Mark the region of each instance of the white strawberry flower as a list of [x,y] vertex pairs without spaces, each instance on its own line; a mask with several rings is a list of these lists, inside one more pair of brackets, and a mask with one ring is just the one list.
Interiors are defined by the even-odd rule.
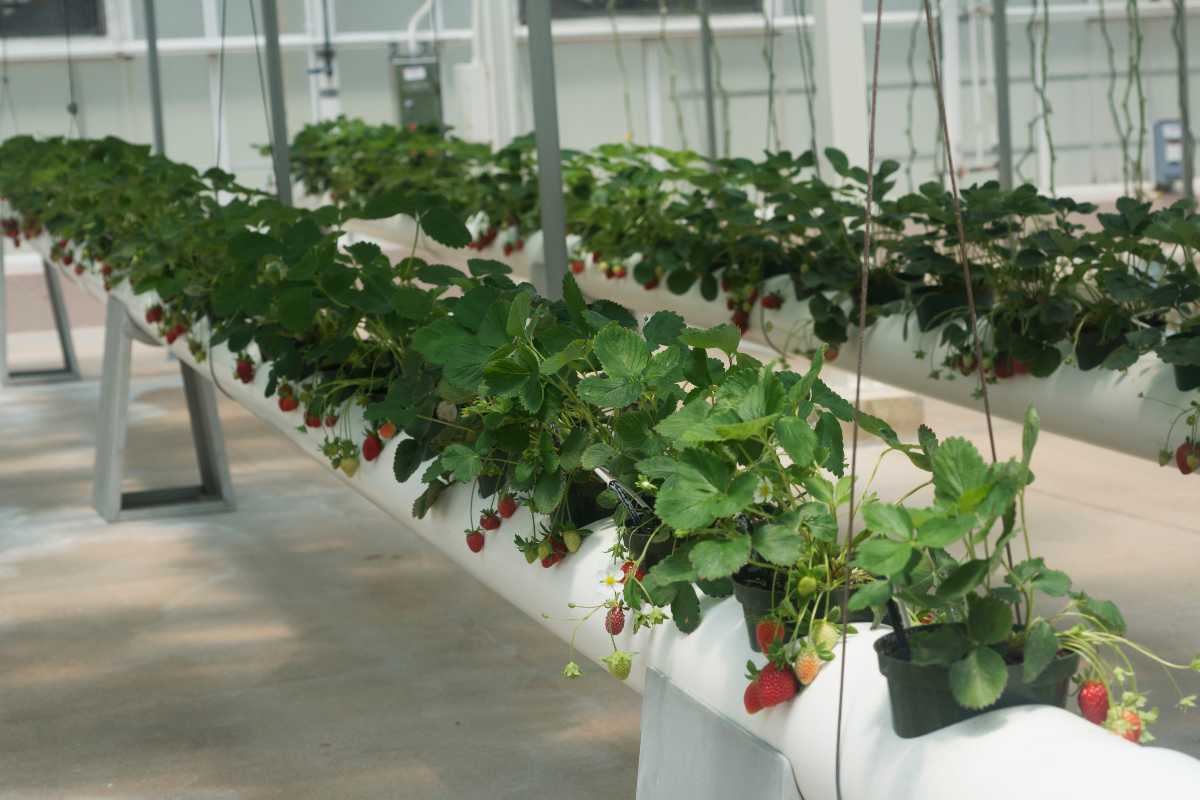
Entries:
[[766,478],[761,478],[754,492],[754,502],[761,504],[769,503],[773,496],[770,482]]
[[598,579],[602,587],[614,591],[620,591],[622,588],[622,582],[624,578],[624,574],[618,565],[612,564],[599,574]]

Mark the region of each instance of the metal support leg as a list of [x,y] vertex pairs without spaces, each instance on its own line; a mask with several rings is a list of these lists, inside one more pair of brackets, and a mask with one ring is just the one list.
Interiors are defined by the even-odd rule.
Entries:
[[194,486],[125,492],[121,490],[127,436],[133,338],[140,338],[123,304],[111,297],[107,304],[105,346],[95,470],[94,504],[99,514],[108,522],[168,514],[174,516],[233,510],[235,504],[220,424],[214,387],[186,365],[180,364],[201,482]]
[[25,385],[80,380],[80,372],[73,345],[68,314],[63,298],[59,276],[50,263],[43,259],[42,264],[46,285],[63,360],[62,367],[16,370],[9,370],[8,366],[6,286],[4,271],[4,244],[0,240],[0,385]]
[[733,797],[761,800],[802,800],[791,765],[784,755],[731,720],[698,702],[678,689],[662,674],[652,669],[647,672],[641,719],[641,738],[636,799],[641,800],[722,800]]

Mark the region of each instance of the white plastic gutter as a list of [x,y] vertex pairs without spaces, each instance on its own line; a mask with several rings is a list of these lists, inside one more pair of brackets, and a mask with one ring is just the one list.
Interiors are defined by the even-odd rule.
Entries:
[[[844,800],[1011,800],[1015,796],[1035,800],[1078,798],[1123,800],[1154,795],[1188,797],[1200,784],[1200,760],[1166,749],[1137,746],[1060,708],[1029,706],[996,711],[919,738],[901,740],[891,729],[889,696],[871,644],[885,631],[863,631],[849,640],[842,736],[842,796]],[[805,800],[836,800],[834,777],[839,659],[792,702],[748,716],[742,705],[744,663],[751,658],[740,607],[732,597],[719,601],[702,597],[703,623],[690,636],[679,633],[671,623],[633,635],[630,626],[615,640],[620,648],[637,653],[627,685],[640,693],[648,666],[659,670],[688,695],[775,747],[788,758]],[[452,561],[561,638],[568,641],[576,630],[568,602],[589,606],[605,600],[599,577],[613,565],[608,551],[617,535],[610,521],[596,523],[579,551],[550,569],[527,564],[511,537],[531,530],[535,521],[524,507],[493,534],[480,554],[466,548],[463,533],[486,503],[464,485],[448,489],[423,520],[410,516],[411,503],[424,489],[417,475],[399,485],[391,467],[398,436],[373,463],[364,462],[352,479],[331,468],[337,478],[445,554]],[[321,464],[329,465],[319,449],[321,436],[297,430],[300,412],[281,413],[275,397],[263,397],[269,369],[259,363],[251,385],[233,379],[235,356],[222,344],[211,349],[212,364],[196,364],[182,336],[169,350]],[[579,653],[596,661],[613,650],[600,612],[580,628],[574,642]],[[145,311],[157,301],[153,295],[135,295],[125,281],[110,293],[128,309],[132,320],[155,340],[157,332],[144,322]],[[109,297],[96,275],[61,273],[103,303]],[[359,411],[348,411],[337,432],[361,442],[364,429]],[[51,242],[44,236],[32,245],[45,256]],[[546,664],[547,672],[559,670],[559,664]]]
[[[1016,376],[988,386],[993,414],[1020,423],[1030,403],[1038,409],[1044,430],[1157,462],[1173,421],[1195,396],[1176,389],[1172,367],[1149,353],[1124,373],[1098,368],[1085,372],[1065,362],[1049,377]],[[892,316],[878,320],[867,332],[863,372],[867,377],[902,389],[981,411],[977,378],[960,376],[950,368],[940,380],[928,377],[941,361],[940,330],[920,334],[914,317]],[[711,302],[701,296],[698,285],[680,296],[663,287],[647,291],[631,277],[610,280],[593,268],[589,256],[584,273],[574,275],[584,294],[593,299],[607,299],[646,315],[664,309],[679,313],[693,326],[708,327],[730,321],[723,291]],[[745,338],[770,347],[784,347],[792,334],[787,352],[794,354],[820,344],[812,335],[807,301],[796,301],[787,276],[769,280],[763,294],[777,288],[786,299],[782,308],[774,312],[756,305]],[[528,276],[539,259],[540,234],[532,235],[523,251],[506,258],[501,252],[501,238],[485,253],[449,250],[422,239],[423,256],[465,269],[466,254],[506,261],[518,275]],[[346,229],[398,247],[402,241],[411,249],[415,231],[412,220],[397,218],[374,221],[354,221]],[[854,364],[860,342],[852,325],[850,341],[839,348],[838,364]],[[1169,443],[1172,450],[1183,440],[1184,428],[1176,425],[1176,438]],[[927,354],[923,360],[916,357],[917,351]]]

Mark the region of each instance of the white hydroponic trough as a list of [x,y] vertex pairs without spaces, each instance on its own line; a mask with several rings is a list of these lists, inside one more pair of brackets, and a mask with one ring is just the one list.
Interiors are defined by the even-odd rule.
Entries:
[[[884,631],[863,631],[848,642],[843,731],[842,797],[846,800],[986,800],[1090,798],[1120,800],[1151,796],[1192,797],[1200,786],[1200,761],[1172,750],[1137,746],[1064,710],[1043,705],[1000,710],[916,739],[899,739],[892,730],[888,694],[871,645]],[[834,767],[839,680],[837,659],[794,701],[748,717],[742,705],[744,663],[751,658],[740,609],[733,597],[718,601],[704,597],[702,625],[690,635],[682,635],[669,623],[635,635],[628,629],[616,640],[621,648],[637,652],[628,686],[641,692],[649,666],[664,674],[682,691],[776,748],[790,760],[798,787],[806,800],[835,800]],[[353,478],[331,469],[340,480],[446,554],[455,563],[566,641],[576,629],[567,602],[593,605],[606,599],[599,577],[612,566],[608,552],[618,533],[609,521],[597,523],[579,551],[550,569],[528,564],[512,542],[513,535],[528,531],[533,523],[524,507],[489,538],[481,554],[466,548],[463,533],[485,502],[463,486],[450,487],[424,519],[413,519],[409,509],[423,487],[416,475],[403,485],[394,480],[391,465],[397,437],[374,463],[364,462]],[[276,398],[263,396],[269,370],[258,364],[255,380],[247,385],[233,379],[235,356],[223,345],[211,347],[212,364],[196,364],[182,336],[169,350],[320,463],[329,466],[319,449],[321,434],[297,431],[300,412],[281,413]],[[596,661],[612,651],[598,613],[577,633],[577,652]],[[144,322],[145,311],[157,301],[153,295],[135,296],[125,281],[110,293],[128,309],[132,321],[157,341],[157,332]],[[102,302],[109,296],[96,276],[62,273]],[[361,441],[364,422],[355,410],[343,419],[355,440]],[[44,237],[34,245],[45,256],[50,245]],[[562,664],[545,664],[547,672],[557,672]]]
[[[1086,372],[1064,362],[1048,379],[1020,375],[988,386],[993,415],[1020,423],[1029,405],[1037,407],[1044,430],[1157,462],[1164,445],[1173,451],[1186,435],[1186,426],[1176,426],[1173,440],[1166,438],[1181,410],[1189,406],[1194,396],[1176,389],[1172,367],[1149,353],[1124,373],[1099,368]],[[929,373],[941,363],[940,331],[918,332],[915,319],[893,316],[878,320],[867,332],[863,364],[864,376],[896,387],[977,410],[983,409],[976,376],[931,378]],[[575,277],[583,293],[593,299],[607,299],[644,314],[668,309],[682,315],[692,326],[707,327],[730,321],[723,291],[713,302],[702,297],[698,285],[678,296],[664,286],[648,291],[631,278],[609,279],[593,268],[589,255],[585,271]],[[745,338],[770,347],[790,345],[789,353],[820,344],[812,335],[807,303],[796,301],[786,275],[768,281],[763,294],[777,288],[786,299],[782,309],[771,311],[756,305]],[[388,243],[390,247],[412,246],[416,234],[414,221],[404,216],[386,220],[354,221],[346,229]],[[505,258],[498,243],[478,256],[502,260],[511,265],[516,275],[527,277],[541,265],[541,232],[531,236],[524,250]],[[438,262],[463,268],[475,251],[449,249],[422,237],[419,243],[424,255]],[[859,340],[856,327],[851,326],[850,341],[840,348],[838,363],[848,366],[857,363]],[[923,360],[915,355],[918,351],[927,354]]]

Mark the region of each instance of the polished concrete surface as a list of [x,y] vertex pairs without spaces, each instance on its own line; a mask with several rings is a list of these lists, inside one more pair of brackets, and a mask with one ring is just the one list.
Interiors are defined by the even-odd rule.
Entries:
[[[639,697],[596,670],[570,685],[558,677],[567,647],[340,483],[247,413],[222,397],[221,410],[239,507],[231,514],[104,525],[89,507],[101,331],[81,326],[76,341],[86,378],[82,383],[0,390],[0,798],[421,798],[632,797],[638,749]],[[1029,505],[1037,552],[1094,594],[1120,603],[1138,639],[1177,661],[1200,653],[1200,478],[1047,434],[1039,447]],[[138,346],[128,456],[129,487],[193,482],[194,466],[176,367],[159,351]],[[1161,674],[1144,665],[1144,684],[1164,710],[1159,742],[1200,756],[1200,716],[1168,711],[1174,693]],[[982,415],[926,400],[925,417],[939,433],[986,441]],[[28,331],[10,338],[14,362],[53,358],[52,336]],[[885,499],[911,483],[914,474],[894,455],[885,462],[876,486]],[[1002,456],[1020,448],[1017,425],[997,424]],[[1200,692],[1199,676],[1185,675],[1186,691]]]

